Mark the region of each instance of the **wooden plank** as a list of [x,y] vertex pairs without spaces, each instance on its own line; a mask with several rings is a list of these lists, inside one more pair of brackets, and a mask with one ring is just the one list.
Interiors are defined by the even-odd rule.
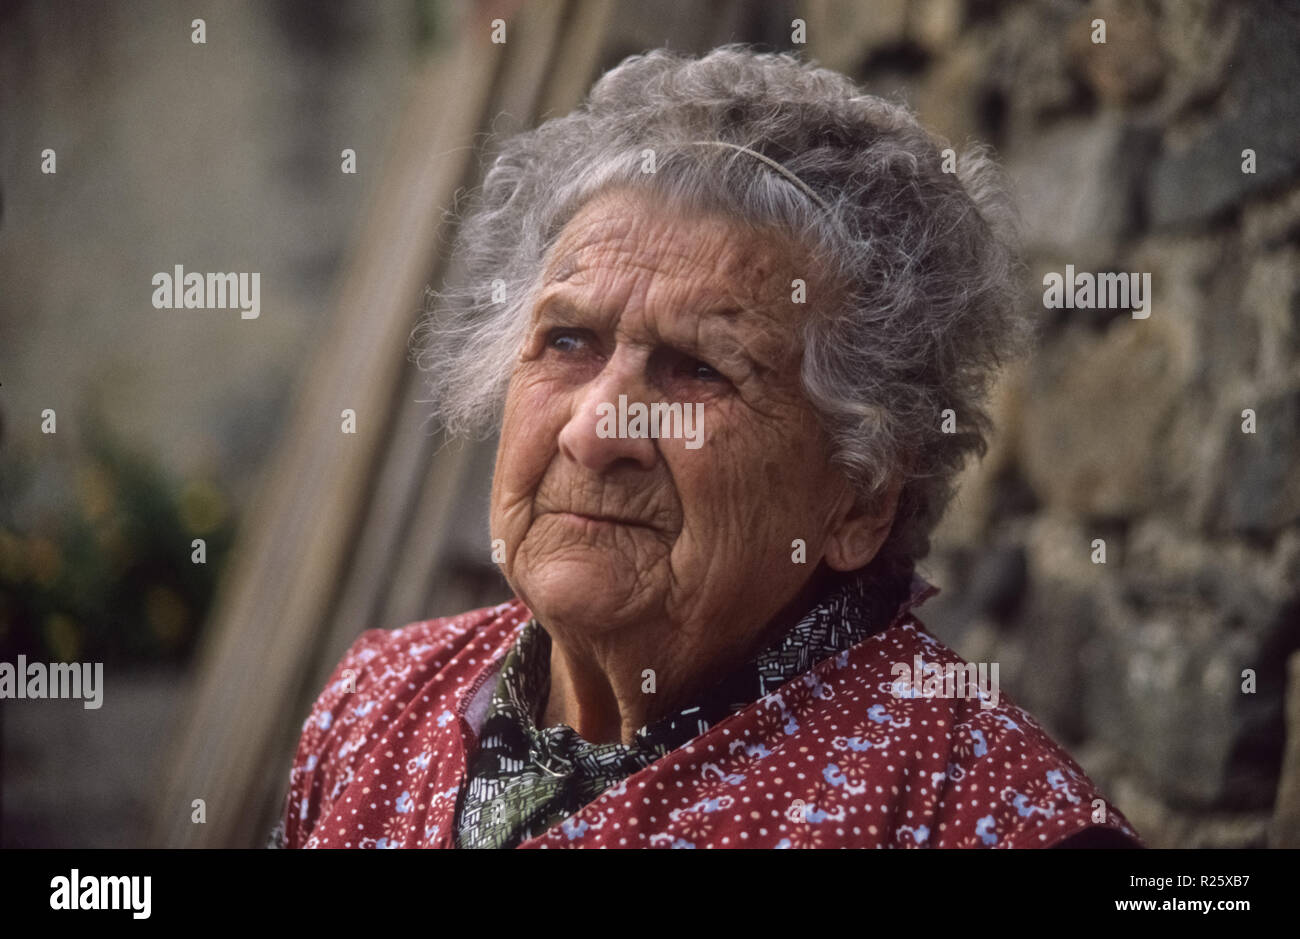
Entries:
[[583,100],[594,78],[616,9],[613,0],[581,0],[569,5],[563,26],[565,41],[565,53],[547,75],[544,89],[538,97],[536,118],[538,123],[550,118],[566,114]]
[[[397,404],[399,416],[390,435],[391,445],[385,472],[397,463],[406,470],[390,485],[381,485],[375,512],[367,519],[358,561],[351,566],[343,598],[325,631],[322,646],[325,654],[311,678],[317,692],[344,650],[363,628],[394,628],[412,620],[432,615],[422,605],[427,598],[426,585],[402,574],[414,566],[407,560],[415,556],[439,565],[444,557],[439,536],[448,521],[448,511],[464,473],[464,444],[442,447],[443,438],[431,439],[424,430],[421,397],[424,391],[422,374],[412,368],[404,369],[403,399]],[[488,111],[491,123],[504,133],[532,123],[536,97],[558,48],[565,4],[553,3],[526,5],[508,28],[508,47],[513,51],[505,60]],[[440,267],[430,274],[434,280],[446,273]],[[441,494],[431,502],[427,497],[432,488]]]
[[[485,40],[462,42],[451,57],[431,62],[418,79],[387,170],[353,262],[343,280],[335,317],[294,403],[287,440],[276,453],[270,475],[255,502],[198,656],[196,687],[177,738],[160,800],[153,842],[174,846],[256,844],[261,812],[250,811],[267,769],[263,763],[285,720],[295,712],[305,650],[312,648],[335,592],[333,588],[348,559],[357,519],[358,493],[365,493],[387,429],[385,417],[402,371],[393,367],[393,349],[403,349],[410,325],[409,310],[418,307],[445,206],[462,180],[502,52]],[[338,421],[344,407],[358,412],[359,434],[342,436]],[[202,798],[207,804],[207,824],[190,823],[191,801]]]
[[[152,843],[173,846],[259,845],[278,812],[300,720],[345,646],[365,627],[403,625],[429,602],[430,573],[442,566],[466,471],[484,462],[486,443],[439,448],[440,438],[430,437],[419,408],[420,374],[404,364],[407,338],[426,283],[440,275],[438,246],[449,244],[452,222],[443,214],[457,188],[474,180],[474,135],[502,117],[531,123],[544,99],[557,101],[552,74],[590,73],[601,45],[588,27],[569,34],[565,26],[586,3],[527,5],[513,24],[505,46],[492,46],[481,25],[448,56],[430,64],[418,78],[388,164],[340,291],[335,318],[293,405],[288,434],[253,504],[198,653],[194,694],[184,715],[162,790]],[[359,432],[355,437],[339,434],[338,416],[343,407],[357,410]],[[207,824],[190,824],[191,800],[207,802]],[[586,88],[569,78],[573,106]]]

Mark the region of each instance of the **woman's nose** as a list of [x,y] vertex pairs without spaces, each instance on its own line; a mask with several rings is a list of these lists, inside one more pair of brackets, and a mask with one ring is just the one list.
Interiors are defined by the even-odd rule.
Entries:
[[643,469],[651,469],[658,458],[657,444],[647,436],[631,437],[627,435],[628,409],[638,402],[649,408],[646,384],[636,378],[636,365],[616,353],[598,376],[588,383],[575,395],[573,412],[559,434],[559,448],[564,455],[594,472],[603,473],[623,463]]

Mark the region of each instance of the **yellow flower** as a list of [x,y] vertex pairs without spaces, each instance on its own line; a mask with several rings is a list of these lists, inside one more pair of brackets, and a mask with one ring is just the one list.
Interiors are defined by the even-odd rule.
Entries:
[[218,527],[226,517],[227,510],[224,498],[218,489],[207,480],[193,480],[186,483],[179,498],[179,512],[183,523],[188,530],[197,534],[204,534],[212,531]]
[[173,590],[165,586],[157,585],[148,590],[145,600],[146,614],[154,633],[164,644],[171,645],[182,637],[189,618],[188,610],[182,598]]
[[78,471],[77,487],[80,501],[87,518],[92,521],[96,521],[103,517],[112,508],[115,494],[112,478],[101,464],[95,463]]
[[13,584],[19,583],[26,577],[29,568],[26,552],[21,538],[8,530],[0,529],[0,580]]
[[62,560],[58,546],[51,540],[43,536],[35,536],[29,540],[27,547],[28,560],[33,578],[41,587],[49,587],[56,581],[61,570]]
[[134,555],[133,548],[131,544],[124,535],[120,517],[114,517],[105,524],[98,527],[95,533],[96,542],[101,550],[108,559],[112,569],[119,572],[128,566]]
[[56,660],[67,662],[76,660],[81,647],[81,637],[79,628],[72,618],[64,614],[54,613],[47,617],[44,624],[45,639]]

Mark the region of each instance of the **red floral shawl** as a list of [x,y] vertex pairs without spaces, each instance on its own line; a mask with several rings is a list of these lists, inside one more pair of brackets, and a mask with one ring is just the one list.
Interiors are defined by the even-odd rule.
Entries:
[[[1135,832],[1063,749],[1002,692],[995,707],[982,707],[980,699],[899,695],[893,663],[961,663],[962,659],[928,633],[909,611],[938,590],[919,578],[889,628],[810,669],[604,793],[569,818],[519,846],[525,848],[612,847],[1047,847],[1088,828],[1112,829],[1138,841]],[[374,629],[360,635],[338,665],[306,721],[293,765],[284,821],[285,847],[453,847],[456,803],[500,664],[531,612],[518,600],[452,617],[418,622],[393,631]]]

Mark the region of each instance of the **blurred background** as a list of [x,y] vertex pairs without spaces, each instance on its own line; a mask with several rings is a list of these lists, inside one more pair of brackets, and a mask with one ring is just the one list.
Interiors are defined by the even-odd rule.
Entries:
[[[496,603],[509,595],[491,560],[485,517],[494,444],[447,444],[432,430],[406,343],[429,286],[451,276],[455,197],[478,179],[493,138],[572,109],[597,75],[627,55],[663,45],[697,53],[731,40],[802,52],[903,103],[959,149],[974,138],[997,148],[1021,204],[1031,270],[1024,303],[1045,323],[1040,350],[1005,376],[995,395],[999,433],[986,460],[972,468],[921,572],[944,591],[919,611],[929,628],[969,660],[999,661],[1002,689],[1046,723],[1153,846],[1300,846],[1300,126],[1300,4],[1206,0],[899,0],[455,2],[451,0],[70,3],[0,1],[0,660],[105,662],[103,708],[56,700],[0,701],[0,847],[255,846],[278,818],[300,725],[332,666],[358,633]],[[1150,271],[1153,314],[1042,309],[1041,276],[1069,264],[1081,271]],[[259,271],[262,311],[154,309],[152,276],[180,264],[188,271]],[[489,42],[495,17],[507,20],[506,43]],[[342,410],[356,412],[356,434],[341,433]],[[1092,42],[1094,19],[1106,19],[1106,44]],[[1242,410],[1256,413],[1256,433],[1242,433]],[[56,433],[41,432],[46,409],[56,412]]]

